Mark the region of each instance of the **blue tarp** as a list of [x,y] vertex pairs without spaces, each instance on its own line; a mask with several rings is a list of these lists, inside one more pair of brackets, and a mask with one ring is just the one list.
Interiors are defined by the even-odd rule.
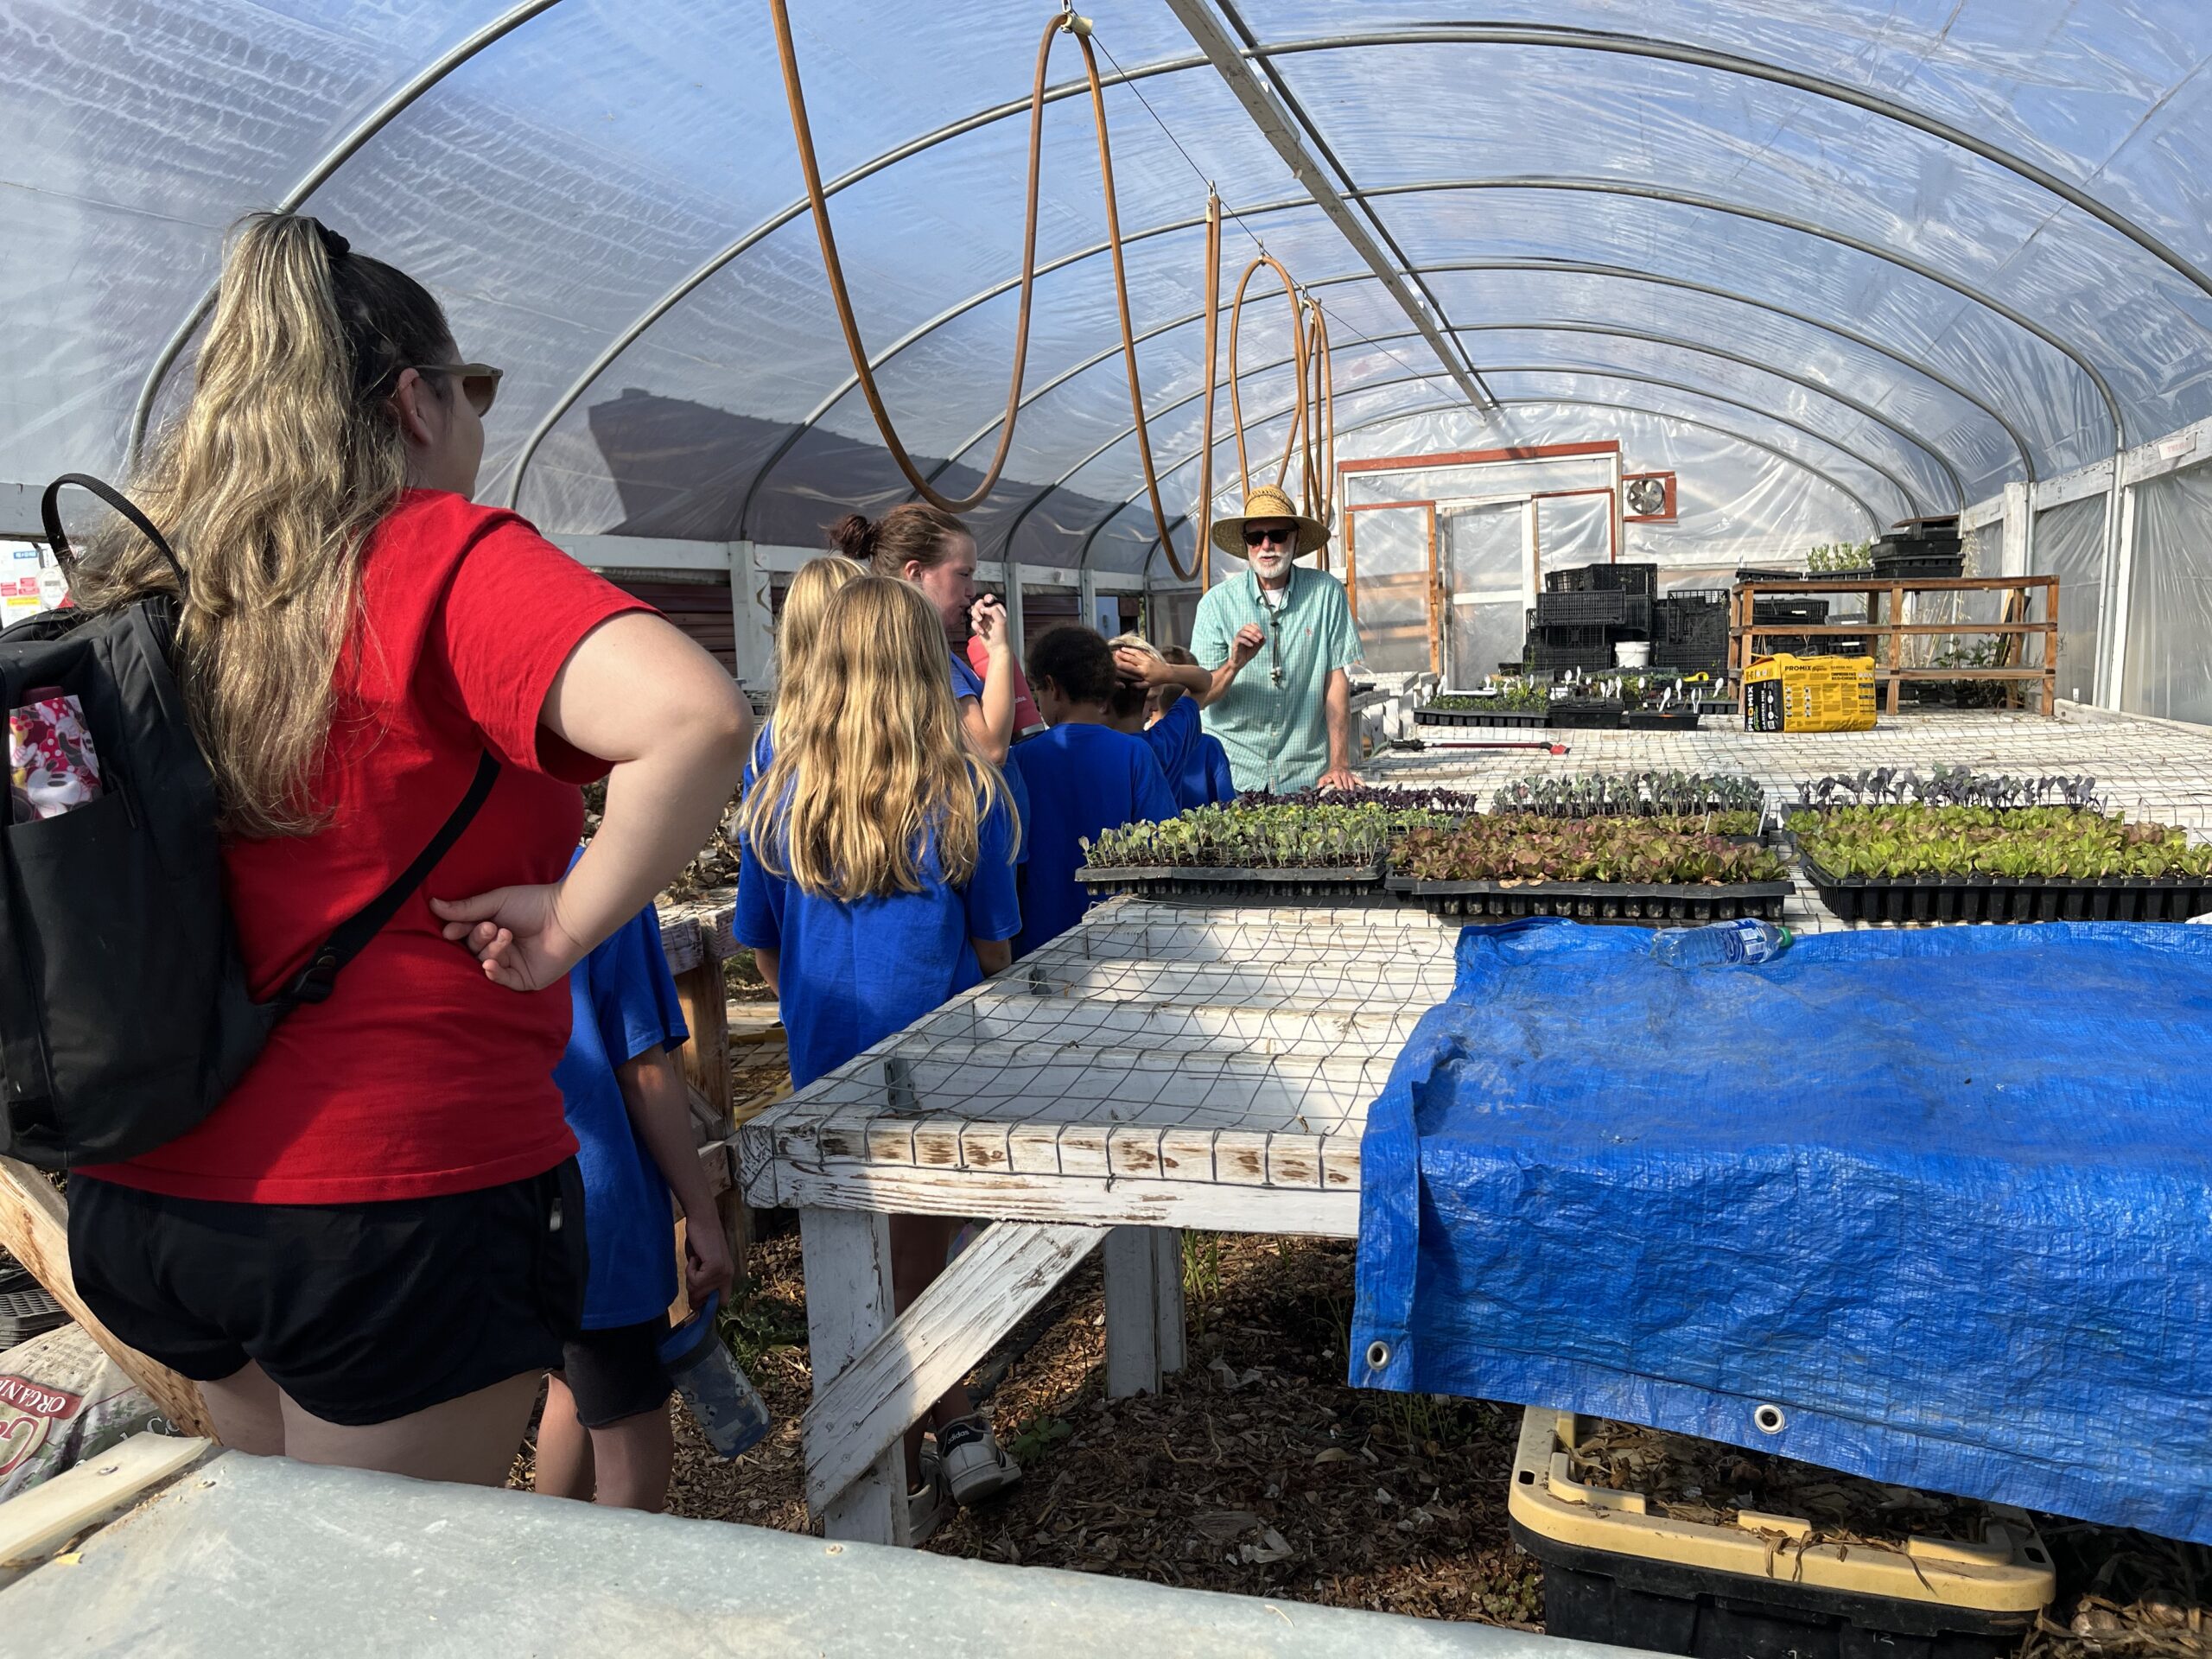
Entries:
[[[1808,938],[1763,968],[1679,970],[1649,958],[1650,931],[1542,920],[1464,930],[1452,998],[1422,1019],[1371,1111],[1362,1151],[1363,1205],[1351,1376],[1355,1384],[1574,1409],[1750,1446],[1880,1479],[2212,1541],[2212,927],[2086,923],[1856,932]],[[1781,1408],[1780,1433],[1754,1424],[1762,1403]]]

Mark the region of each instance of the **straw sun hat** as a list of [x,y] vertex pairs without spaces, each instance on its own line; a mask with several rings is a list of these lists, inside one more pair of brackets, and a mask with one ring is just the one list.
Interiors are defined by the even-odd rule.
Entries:
[[1293,521],[1298,528],[1296,551],[1300,556],[1313,553],[1326,544],[1330,533],[1322,524],[1299,512],[1287,492],[1274,486],[1263,486],[1248,493],[1242,515],[1217,519],[1211,526],[1211,542],[1218,550],[1241,557],[1247,555],[1243,530],[1249,520],[1281,518]]

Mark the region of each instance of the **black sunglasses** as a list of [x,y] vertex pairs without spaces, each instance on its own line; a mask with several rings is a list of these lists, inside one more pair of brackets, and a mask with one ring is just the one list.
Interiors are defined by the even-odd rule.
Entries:
[[407,365],[421,374],[443,374],[459,377],[462,394],[480,418],[488,414],[495,401],[503,371],[485,364],[470,363],[467,364],[422,364]]
[[1294,525],[1279,528],[1267,528],[1248,527],[1243,531],[1243,540],[1247,546],[1255,547],[1271,543],[1287,544],[1294,543],[1297,537],[1297,530]]

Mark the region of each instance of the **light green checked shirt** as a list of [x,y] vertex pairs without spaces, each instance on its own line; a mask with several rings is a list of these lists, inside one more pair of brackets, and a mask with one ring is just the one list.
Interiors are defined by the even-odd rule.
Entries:
[[1223,743],[1237,789],[1292,791],[1313,786],[1327,766],[1328,751],[1324,694],[1329,675],[1361,659],[1362,649],[1342,582],[1326,572],[1294,565],[1281,607],[1271,607],[1262,597],[1257,578],[1249,569],[1204,594],[1197,611],[1191,650],[1201,664],[1213,669],[1228,659],[1235,634],[1248,623],[1258,626],[1268,640],[1220,698],[1202,712],[1203,728]]

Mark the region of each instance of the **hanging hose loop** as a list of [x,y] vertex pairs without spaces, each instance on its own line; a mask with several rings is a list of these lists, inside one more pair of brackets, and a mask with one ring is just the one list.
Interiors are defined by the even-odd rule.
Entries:
[[949,497],[931,486],[901,442],[880,392],[855,317],[837,248],[807,113],[786,0],[770,0],[770,10],[799,161],[833,302],[861,391],[892,457],[918,496],[945,512],[964,513],[988,499],[1007,462],[1016,429],[1029,335],[1036,262],[1044,96],[1052,43],[1062,32],[1073,35],[1082,52],[1095,117],[1108,235],[1140,458],[1161,546],[1178,580],[1189,580],[1196,572],[1179,563],[1160,496],[1142,404],[1113,174],[1104,93],[1091,41],[1092,23],[1065,3],[1046,24],[1039,40],[1031,99],[1025,219],[1016,336],[1006,406],[996,451],[974,492],[963,498]]
[[1204,335],[1205,374],[1204,429],[1197,510],[1197,543],[1201,590],[1212,586],[1211,534],[1213,501],[1212,461],[1218,343],[1222,213],[1218,193],[1210,182],[1205,230],[1204,288],[1205,296]]
[[[1262,251],[1246,266],[1233,296],[1229,334],[1228,370],[1231,416],[1238,456],[1242,493],[1249,496],[1252,488],[1240,397],[1238,357],[1241,330],[1241,310],[1250,280],[1264,265],[1280,279],[1291,311],[1293,364],[1302,394],[1306,373],[1304,332],[1294,283],[1284,265]],[[1278,485],[1287,477],[1289,458],[1294,451],[1304,414],[1303,396],[1286,444]]]

